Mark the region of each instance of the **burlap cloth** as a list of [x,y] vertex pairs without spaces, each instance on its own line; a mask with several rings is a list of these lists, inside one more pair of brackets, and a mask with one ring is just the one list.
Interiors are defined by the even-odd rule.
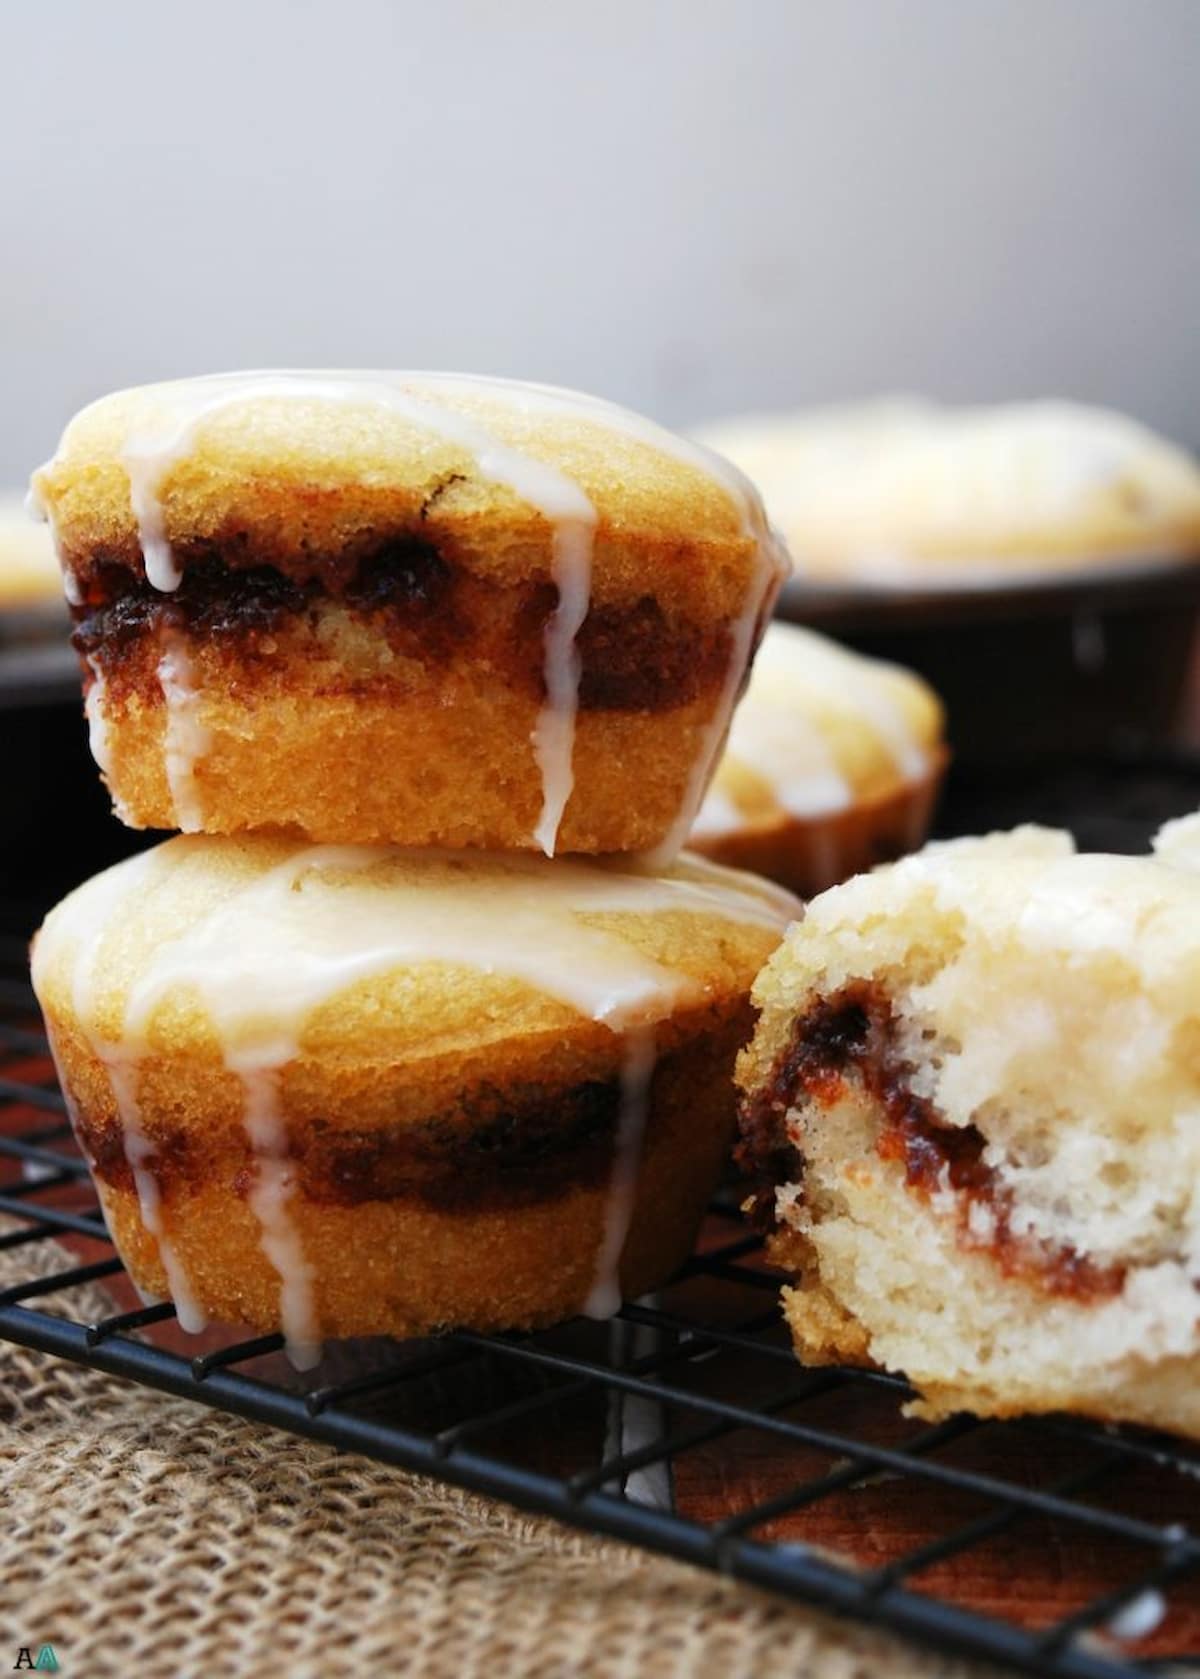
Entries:
[[[709,1574],[585,1536],[417,1477],[133,1386],[102,1374],[2,1343],[0,1389],[0,1669],[10,1668],[20,1646],[52,1642],[64,1678],[238,1674],[328,1677],[335,1673],[415,1674],[437,1679],[498,1679],[585,1674],[676,1679],[707,1673],[726,1679],[934,1675],[957,1679],[984,1671],[947,1661]],[[99,1290],[78,1289],[69,1296],[71,1314],[93,1321],[109,1307]],[[32,1273],[34,1248],[0,1253],[0,1284]],[[62,1269],[69,1260],[43,1243],[36,1245],[38,1269]]]

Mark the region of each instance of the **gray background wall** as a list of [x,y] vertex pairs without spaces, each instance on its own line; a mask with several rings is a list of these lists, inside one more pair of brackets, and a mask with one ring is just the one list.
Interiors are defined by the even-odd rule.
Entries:
[[1122,405],[1194,442],[1200,441],[1200,4],[1195,0],[389,0],[0,0],[5,67],[0,144],[5,235],[0,261],[0,481],[24,477],[76,405],[114,385],[232,365],[442,365],[523,374],[593,388],[679,422],[735,408],[918,387],[958,399],[1056,391]]

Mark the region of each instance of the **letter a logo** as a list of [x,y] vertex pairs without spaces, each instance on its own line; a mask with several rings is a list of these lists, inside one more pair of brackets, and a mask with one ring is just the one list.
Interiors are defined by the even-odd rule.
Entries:
[[36,1670],[57,1672],[59,1668],[59,1663],[53,1648],[50,1644],[43,1644],[39,1649],[36,1659],[33,1665]]

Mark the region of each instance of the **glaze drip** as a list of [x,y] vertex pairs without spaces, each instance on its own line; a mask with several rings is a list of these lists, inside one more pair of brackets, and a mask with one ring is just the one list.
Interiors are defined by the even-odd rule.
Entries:
[[619,1269],[635,1206],[648,1111],[650,1086],[656,1060],[654,1036],[651,1028],[634,1029],[626,1040],[621,1077],[621,1103],[614,1142],[613,1163],[603,1230],[594,1279],[583,1308],[583,1314],[596,1320],[614,1317],[622,1302]]
[[295,1368],[307,1371],[320,1361],[322,1346],[314,1293],[315,1272],[305,1253],[289,1207],[296,1188],[294,1170],[290,1162],[286,1126],[280,1103],[278,1065],[257,1065],[245,1060],[239,1063],[242,1084],[244,1123],[257,1166],[257,1175],[248,1192],[248,1203],[259,1224],[263,1251],[280,1278],[280,1320],[288,1355]]
[[137,1089],[136,1064],[128,1062],[117,1052],[110,1052],[107,1068],[122,1127],[125,1153],[132,1173],[143,1226],[156,1240],[179,1324],[187,1333],[197,1333],[206,1327],[206,1318],[194,1295],[186,1269],[168,1234],[163,1216],[161,1192],[154,1169],[155,1145],[143,1127]]
[[547,698],[534,729],[534,746],[542,777],[543,808],[533,836],[546,856],[554,856],[560,824],[574,784],[573,750],[582,666],[576,639],[589,610],[591,582],[591,555],[595,522],[595,510],[583,497],[590,514],[556,528],[554,540],[554,578],[560,598],[545,630],[545,682]]
[[104,709],[105,697],[105,678],[99,662],[91,655],[86,660],[90,678],[85,698],[85,716],[88,727],[89,748],[94,761],[103,775],[107,778],[111,769],[110,745],[108,727]]
[[173,803],[176,823],[184,833],[197,833],[203,830],[203,807],[196,779],[197,766],[212,747],[211,731],[200,721],[201,696],[192,659],[184,637],[168,632],[164,637],[164,649],[157,667],[166,714],[164,737],[164,765]]
[[[154,1164],[156,1146],[144,1126],[137,1088],[137,1055],[130,1055],[121,1031],[115,1041],[105,1036],[96,1017],[95,986],[102,946],[111,918],[118,875],[120,888],[137,893],[150,889],[162,866],[158,850],[138,854],[96,880],[111,882],[85,907],[75,933],[81,950],[74,971],[72,999],[75,1016],[92,1050],[106,1070],[145,1229],[154,1238],[182,1328],[193,1333],[205,1327],[205,1320],[168,1230]],[[33,975],[36,990],[40,938],[34,950]],[[59,1060],[57,1047],[51,1042],[57,1066]]]

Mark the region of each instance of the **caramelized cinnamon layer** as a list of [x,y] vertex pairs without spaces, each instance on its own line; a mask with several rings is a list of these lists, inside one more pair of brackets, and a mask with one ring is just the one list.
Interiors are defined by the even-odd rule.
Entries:
[[[743,1105],[738,1162],[755,1181],[755,1212],[760,1222],[773,1223],[775,1187],[802,1179],[803,1159],[787,1133],[787,1113],[802,1101],[831,1107],[855,1086],[882,1114],[876,1148],[880,1158],[902,1164],[908,1188],[926,1199],[947,1187],[958,1193],[958,1238],[962,1246],[987,1251],[1004,1274],[1034,1282],[1049,1293],[1091,1301],[1119,1293],[1125,1275],[1122,1266],[1099,1266],[1069,1246],[1050,1245],[1011,1230],[1012,1197],[984,1158],[986,1139],[975,1126],[947,1126],[932,1102],[912,1090],[913,1067],[898,1052],[895,1016],[883,986],[859,980],[818,1001],[794,1023],[791,1039],[760,1093]],[[972,1203],[987,1207],[986,1236],[970,1220]]]
[[[313,630],[321,607],[331,603],[386,642],[391,652],[429,667],[444,666],[457,657],[476,659],[539,703],[544,699],[545,632],[558,598],[553,585],[534,582],[507,588],[480,576],[422,537],[405,534],[352,544],[334,556],[310,555],[308,565],[274,566],[237,539],[176,546],[184,573],[179,588],[168,596],[152,588],[137,569],[99,558],[79,581],[84,600],[75,609],[75,647],[105,674],[113,697],[154,683],[160,633],[168,627],[253,664],[280,658],[276,638],[292,629]],[[626,605],[593,604],[576,640],[582,663],[579,702],[584,711],[657,711],[685,705],[722,682],[731,653],[728,624],[700,625],[671,611],[650,593]]]
[[[607,1181],[621,1102],[620,1080],[584,1082],[565,1092],[508,1092],[502,1100],[481,1095],[454,1112],[421,1121],[353,1131],[317,1119],[289,1127],[289,1151],[302,1197],[317,1203],[351,1206],[370,1201],[413,1200],[446,1212],[520,1207],[549,1199],[570,1186],[592,1186]],[[235,1193],[246,1195],[256,1169],[248,1141],[215,1143],[211,1134],[175,1129],[156,1141],[151,1166],[165,1200],[217,1178],[231,1179]],[[120,1121],[79,1114],[78,1134],[96,1177],[116,1188],[132,1189],[133,1180]]]

